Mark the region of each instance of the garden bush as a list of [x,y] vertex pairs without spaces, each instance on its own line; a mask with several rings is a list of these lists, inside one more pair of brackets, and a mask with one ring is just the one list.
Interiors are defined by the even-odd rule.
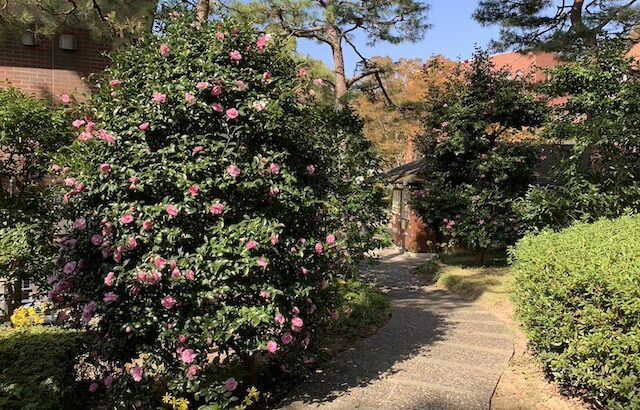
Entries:
[[88,392],[79,390],[75,382],[74,367],[76,356],[80,351],[84,340],[81,332],[56,328],[37,326],[20,330],[0,327],[0,409],[50,410],[84,408],[84,399]]
[[312,79],[285,46],[287,40],[266,34],[232,21],[211,22],[197,32],[192,26],[192,16],[172,13],[157,32],[139,39],[137,44],[114,54],[94,97],[79,109],[86,114],[73,122],[78,140],[62,153],[57,175],[67,222],[58,240],[61,251],[50,297],[58,306],[69,309],[67,324],[84,328],[95,341],[89,356],[101,367],[88,380],[95,395],[106,394],[113,407],[159,407],[161,400],[189,402],[196,409],[243,408],[258,399],[252,388],[258,356],[286,373],[312,365],[319,332],[338,317],[338,280],[348,278],[376,221],[366,221],[371,214],[380,219],[375,198],[383,199],[372,181],[376,162],[362,139],[358,123],[346,113],[329,113],[314,103],[314,89],[323,85]]
[[640,217],[625,216],[615,220],[601,220],[592,224],[577,224],[558,233],[544,232],[537,236],[526,236],[511,251],[516,281],[516,298],[518,313],[530,338],[532,347],[551,375],[563,385],[608,408],[617,409],[640,408],[640,240]]

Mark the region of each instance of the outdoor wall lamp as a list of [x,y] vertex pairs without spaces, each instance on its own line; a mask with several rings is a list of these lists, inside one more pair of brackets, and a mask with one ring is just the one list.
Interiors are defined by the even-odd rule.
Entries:
[[59,48],[63,50],[68,50],[72,51],[77,49],[77,43],[76,38],[74,35],[68,34],[61,34],[59,40]]
[[34,34],[30,32],[29,32],[22,34],[21,40],[21,44],[25,46],[35,46],[36,44],[36,39]]

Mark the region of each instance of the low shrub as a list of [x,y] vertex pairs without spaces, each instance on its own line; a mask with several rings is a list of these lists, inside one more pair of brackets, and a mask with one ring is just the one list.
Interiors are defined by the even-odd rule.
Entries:
[[83,332],[50,327],[35,326],[26,330],[18,330],[10,328],[0,328],[0,409],[35,409],[40,410],[77,409],[85,403],[83,389],[75,383],[74,370],[75,359],[82,346]]
[[516,281],[516,301],[519,315],[530,338],[532,347],[552,377],[569,389],[584,394],[588,399],[612,409],[640,409],[640,241],[640,217],[626,216],[615,220],[602,220],[592,224],[577,224],[558,233],[544,232],[537,236],[528,236],[521,240],[511,252]]
[[416,267],[411,272],[425,278],[429,283],[433,283],[438,280],[439,274],[442,267],[437,259],[430,259],[422,264]]
[[391,312],[391,307],[389,298],[382,293],[375,287],[357,280],[349,280],[347,281],[341,281],[338,288],[340,304],[339,313],[339,317],[335,327],[341,332],[353,336],[368,336],[376,329],[383,325],[389,319]]

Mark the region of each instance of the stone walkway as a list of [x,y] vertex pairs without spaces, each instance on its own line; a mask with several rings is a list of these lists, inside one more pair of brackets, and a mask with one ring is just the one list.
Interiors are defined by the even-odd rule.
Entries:
[[471,303],[460,299],[444,290],[420,285],[420,279],[409,273],[410,269],[425,261],[426,257],[409,257],[391,248],[377,252],[382,258],[381,264],[365,269],[364,276],[384,290],[392,298],[393,314],[388,324],[371,337],[359,341],[348,350],[337,355],[324,369],[317,372],[293,390],[278,408],[292,410],[410,409],[414,410],[441,409],[489,409],[492,395],[500,377],[513,353],[512,338],[505,325],[495,317]]

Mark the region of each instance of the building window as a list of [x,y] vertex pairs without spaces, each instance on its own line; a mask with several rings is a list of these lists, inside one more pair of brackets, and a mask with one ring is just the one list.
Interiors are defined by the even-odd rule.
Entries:
[[400,191],[402,193],[401,212],[401,217],[404,219],[409,219],[409,211],[408,204],[410,193],[408,189],[402,189],[404,190]]
[[33,287],[29,279],[26,280],[23,280],[21,286],[21,302],[24,306],[24,304],[29,304],[33,302]]

